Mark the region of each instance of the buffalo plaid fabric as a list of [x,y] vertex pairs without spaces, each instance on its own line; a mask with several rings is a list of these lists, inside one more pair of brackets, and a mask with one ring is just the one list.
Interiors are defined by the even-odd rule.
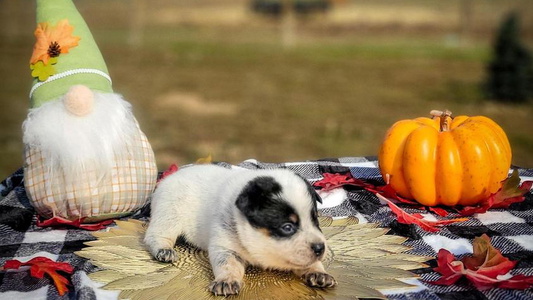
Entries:
[[[45,256],[54,260],[68,262],[75,267],[75,273],[70,277],[72,284],[69,293],[60,297],[49,278],[36,279],[29,276],[29,272],[24,270],[0,272],[0,299],[112,299],[117,297],[118,292],[101,290],[99,284],[91,281],[86,275],[97,269],[90,262],[75,255],[74,252],[84,247],[84,242],[94,239],[89,232],[77,229],[57,229],[37,227],[35,212],[25,193],[23,173],[20,169],[0,184],[0,265],[11,258],[26,261],[36,256]],[[491,237],[493,245],[502,251],[503,255],[518,262],[513,272],[517,274],[533,275],[533,194],[528,193],[524,202],[512,204],[509,209],[493,209],[483,214],[477,214],[469,218],[466,222],[451,224],[434,233],[423,231],[416,225],[399,224],[387,205],[382,205],[373,194],[357,188],[346,187],[338,190],[331,196],[325,195],[320,211],[323,216],[339,216],[355,215],[363,222],[378,223],[382,226],[391,228],[390,234],[399,235],[410,238],[404,243],[412,248],[411,253],[435,257],[440,248],[446,248],[459,258],[472,252],[472,239],[485,233]],[[265,169],[284,168],[290,169],[300,174],[311,182],[315,182],[323,178],[323,173],[350,173],[355,177],[376,184],[382,183],[375,157],[350,157],[305,162],[265,163],[254,160],[247,160],[235,166],[224,163],[216,163],[231,168]],[[427,262],[429,267],[412,271],[420,276],[420,280],[409,282],[417,285],[417,289],[404,293],[387,292],[387,296],[392,299],[533,299],[533,290],[516,290],[494,289],[478,291],[467,282],[462,280],[452,286],[437,286],[424,282],[435,280],[440,276],[431,269],[437,265],[433,259]],[[533,180],[533,170],[517,168],[522,180]],[[149,214],[148,206],[135,213],[134,218],[148,219]],[[399,205],[410,213],[421,213],[437,219],[441,217],[422,211]],[[449,218],[459,216],[451,212]]]

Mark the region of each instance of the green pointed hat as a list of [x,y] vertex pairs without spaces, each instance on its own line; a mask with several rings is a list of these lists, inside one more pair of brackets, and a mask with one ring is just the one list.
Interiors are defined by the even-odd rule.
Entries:
[[36,42],[30,62],[30,66],[34,79],[30,93],[31,107],[38,107],[44,103],[66,94],[70,87],[74,85],[85,85],[91,89],[106,92],[112,92],[111,80],[106,65],[87,25],[71,0],[37,0],[37,27],[35,31]]

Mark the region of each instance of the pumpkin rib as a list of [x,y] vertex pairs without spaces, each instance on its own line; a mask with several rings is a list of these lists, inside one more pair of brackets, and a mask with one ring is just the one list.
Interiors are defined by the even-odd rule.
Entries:
[[441,204],[451,206],[456,205],[459,201],[461,196],[463,176],[463,172],[460,152],[458,148],[453,134],[449,131],[445,132],[441,132],[438,142],[437,149],[437,156],[436,169],[440,172],[436,175],[435,182],[435,186],[437,193],[436,205]]
[[385,141],[383,143],[378,156],[378,162],[383,178],[385,178],[388,173],[390,176],[390,183],[397,192],[409,198],[413,197],[404,183],[403,172],[401,172],[403,156],[403,146],[408,135],[415,129],[421,126],[420,123],[409,120],[404,120],[398,122],[388,130]]
[[464,174],[461,195],[460,205],[472,205],[489,196],[487,185],[489,181],[491,172],[491,164],[486,160],[487,150],[484,139],[468,124],[464,123],[463,125],[456,128],[453,132],[456,138],[462,159],[462,165]]
[[404,147],[404,159],[403,175],[405,179],[405,183],[413,197],[422,204],[427,205],[435,205],[436,197],[435,181],[436,173],[435,163],[436,157],[436,149],[439,132],[432,127],[428,126],[420,126],[411,133],[406,139]]
[[488,127],[490,127],[499,138],[500,143],[504,146],[505,149],[506,159],[510,165],[512,158],[512,153],[508,138],[505,132],[504,131],[497,123],[490,119],[486,117],[480,116],[476,117],[473,117],[480,120],[484,123],[486,123]]
[[464,123],[465,121],[469,119],[469,117],[467,116],[462,115],[460,116],[454,117],[452,121],[450,126],[450,130],[452,130]]
[[440,123],[438,119],[433,119],[424,117],[420,117],[415,119],[412,121],[418,122],[422,127],[422,125],[429,126],[433,128],[438,131],[440,126],[439,123]]
[[489,180],[488,187],[489,193],[494,193],[498,191],[501,186],[501,179],[507,177],[509,166],[511,161],[506,158],[508,157],[506,152],[505,145],[501,141],[500,137],[496,134],[493,127],[486,127],[487,130],[481,131],[481,135],[483,135],[486,147],[487,147],[491,161],[492,168],[491,177]]
[[472,122],[476,122],[479,126],[476,130],[484,137],[483,139],[490,153],[492,169],[491,176],[492,177],[489,182],[489,191],[492,193],[497,192],[501,185],[501,181],[507,177],[508,172],[511,161],[510,145],[506,136],[502,129],[493,121],[488,118],[481,116],[472,117]]

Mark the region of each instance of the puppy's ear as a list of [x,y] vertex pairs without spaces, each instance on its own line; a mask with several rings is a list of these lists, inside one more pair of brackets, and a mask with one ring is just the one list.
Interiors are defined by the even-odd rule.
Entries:
[[309,181],[299,174],[295,174],[303,180],[307,187],[308,192],[311,197],[315,202],[315,203],[318,202],[322,204],[322,200],[314,188],[309,182]]
[[272,177],[262,176],[254,179],[247,184],[241,192],[237,198],[236,202],[236,206],[243,212],[256,211],[262,208],[264,208],[268,201],[272,196],[273,194],[277,194],[281,193],[282,188]]
[[313,200],[322,204],[322,198],[320,196],[313,187],[309,184],[308,187],[309,194],[310,194]]

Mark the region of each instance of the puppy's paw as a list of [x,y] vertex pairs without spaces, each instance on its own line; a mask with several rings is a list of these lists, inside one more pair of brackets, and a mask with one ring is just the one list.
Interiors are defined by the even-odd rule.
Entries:
[[216,296],[226,296],[231,295],[238,294],[241,288],[241,284],[239,282],[235,281],[214,281],[209,285],[209,290]]
[[161,262],[173,262],[177,260],[178,256],[177,252],[173,249],[169,248],[164,248],[166,249],[159,249],[154,257],[155,257],[155,259]]
[[326,273],[318,272],[315,272],[311,273],[307,273],[302,276],[302,278],[308,286],[313,287],[323,288],[327,288],[334,287],[337,283],[333,276],[330,275]]

